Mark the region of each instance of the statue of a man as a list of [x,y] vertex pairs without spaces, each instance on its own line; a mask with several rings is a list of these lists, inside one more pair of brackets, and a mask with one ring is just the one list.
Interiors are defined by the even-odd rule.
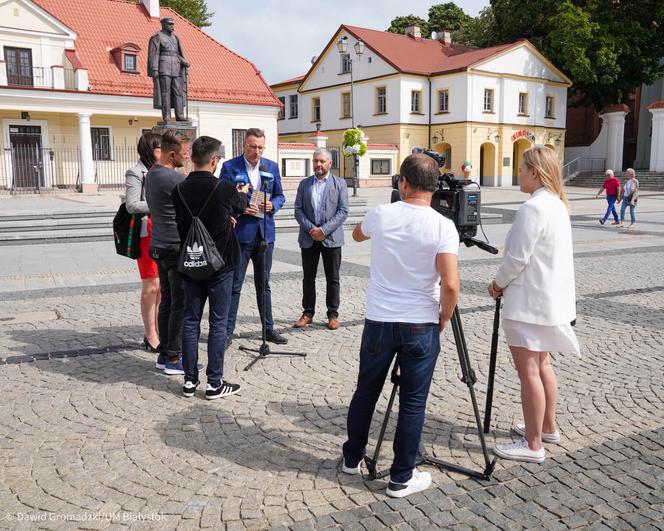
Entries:
[[174,20],[170,16],[161,20],[162,30],[151,37],[149,42],[148,57],[148,66],[149,76],[153,78],[154,84],[154,91],[153,96],[154,108],[161,108],[164,122],[168,122],[170,118],[170,109],[174,108],[177,122],[186,120],[184,112],[185,100],[185,84],[186,70],[189,65],[183,56],[182,48],[179,39],[174,33]]

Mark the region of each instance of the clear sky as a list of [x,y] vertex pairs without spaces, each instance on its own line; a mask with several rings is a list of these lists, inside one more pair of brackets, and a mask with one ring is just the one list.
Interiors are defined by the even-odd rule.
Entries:
[[[413,14],[426,20],[429,7],[438,2],[430,0],[411,0],[407,2],[400,0],[337,0],[333,1],[315,0],[207,0],[208,9],[215,13],[210,27],[204,28],[206,32],[232,50],[254,63],[269,83],[274,83],[307,73],[312,56],[319,54],[341,24],[347,24],[384,31],[395,16]],[[488,0],[467,0],[456,2],[469,15],[476,16],[482,8],[489,4]]]

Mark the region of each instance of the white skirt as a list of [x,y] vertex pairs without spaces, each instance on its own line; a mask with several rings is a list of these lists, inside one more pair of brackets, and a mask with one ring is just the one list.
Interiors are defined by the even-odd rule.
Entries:
[[573,352],[580,356],[580,347],[578,341],[571,325],[569,324],[554,326],[541,325],[513,320],[507,319],[503,319],[503,329],[508,346],[522,347],[535,352]]

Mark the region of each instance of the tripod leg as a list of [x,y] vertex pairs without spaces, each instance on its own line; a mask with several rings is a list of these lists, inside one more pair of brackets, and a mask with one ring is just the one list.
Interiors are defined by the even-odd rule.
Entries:
[[500,318],[500,310],[501,300],[499,297],[496,301],[496,306],[494,316],[493,330],[491,346],[489,371],[488,378],[487,392],[485,408],[484,427],[484,433],[489,433],[491,420],[492,403],[494,384],[496,365],[499,326]]
[[391,412],[397,392],[398,387],[398,383],[394,383],[393,388],[388,403],[384,419],[381,428],[372,459],[371,457],[365,456],[365,462],[369,471],[369,474],[372,479],[376,479],[382,476],[377,469],[379,455]]
[[470,362],[461,323],[458,307],[455,307],[451,322],[464,381],[468,387],[475,417],[480,441],[486,464],[485,474],[486,478],[490,475],[495,465],[496,459],[492,462],[487,449],[479,409],[474,390],[475,376],[470,366]]

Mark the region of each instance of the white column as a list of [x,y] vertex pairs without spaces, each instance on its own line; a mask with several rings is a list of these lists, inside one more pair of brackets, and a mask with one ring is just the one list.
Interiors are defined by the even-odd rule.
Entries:
[[628,113],[620,109],[620,111],[605,112],[600,115],[603,121],[603,126],[607,128],[607,153],[606,168],[619,172],[623,170],[623,157],[624,135],[625,117]]
[[317,131],[313,136],[309,137],[309,139],[315,146],[316,144],[316,148],[326,148],[326,144],[328,139],[329,138],[319,131]]
[[0,86],[6,86],[8,82],[7,76],[6,63],[5,61],[1,60],[0,61]]
[[81,161],[80,162],[80,178],[82,187],[81,191],[85,194],[97,194],[97,185],[95,182],[95,171],[94,167],[92,143],[90,124],[90,114],[82,113],[78,113],[79,127],[79,137]]
[[89,85],[88,70],[83,68],[75,69],[76,90],[81,91],[89,91]]
[[[649,171],[664,172],[664,101],[654,103],[649,106],[649,110],[652,114],[652,126],[651,147]],[[655,105],[655,103],[663,105],[660,107]]]
[[53,84],[52,88],[57,89],[65,89],[64,67],[62,66],[55,65],[51,67]]

